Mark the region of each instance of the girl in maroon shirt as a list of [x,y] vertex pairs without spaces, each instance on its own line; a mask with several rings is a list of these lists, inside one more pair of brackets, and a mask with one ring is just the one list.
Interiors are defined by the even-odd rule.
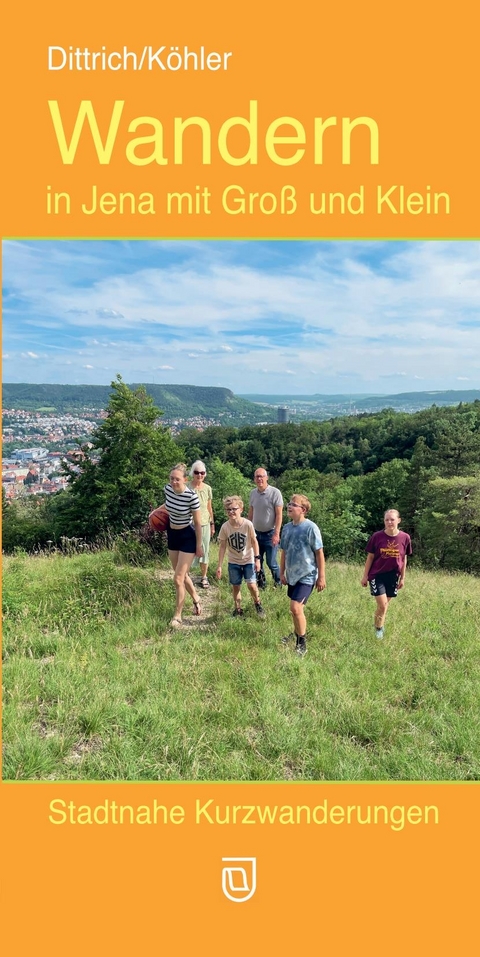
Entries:
[[401,519],[399,512],[393,508],[384,513],[384,530],[376,532],[372,535],[366,546],[367,557],[361,582],[363,588],[370,584],[370,592],[376,600],[376,609],[374,619],[376,638],[383,638],[385,618],[390,600],[396,596],[398,590],[404,586],[407,563],[407,556],[412,554],[411,540],[409,535],[398,530]]

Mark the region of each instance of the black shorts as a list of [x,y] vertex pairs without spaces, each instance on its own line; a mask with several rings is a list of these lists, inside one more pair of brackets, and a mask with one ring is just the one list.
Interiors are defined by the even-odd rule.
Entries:
[[395,570],[379,574],[373,579],[369,581],[371,595],[374,597],[381,595],[385,595],[389,598],[396,597],[398,591],[399,573]]
[[313,590],[316,583],[307,583],[299,581],[294,585],[287,585],[287,593],[289,598],[294,601],[305,605]]
[[172,551],[181,551],[185,553],[191,553],[195,554],[196,550],[196,534],[193,524],[183,528],[177,529],[170,526],[167,529],[167,537],[168,549]]

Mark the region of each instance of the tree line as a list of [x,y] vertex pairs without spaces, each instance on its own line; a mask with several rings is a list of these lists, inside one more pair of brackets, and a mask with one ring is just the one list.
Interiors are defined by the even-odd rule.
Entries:
[[96,429],[80,466],[64,465],[70,484],[68,491],[3,504],[3,549],[9,552],[19,547],[31,550],[74,538],[89,542],[142,527],[151,509],[163,500],[163,489],[170,469],[178,460],[190,463],[198,458],[206,461],[217,527],[224,521],[222,498],[229,493],[241,494],[247,507],[255,467],[266,466],[272,483],[279,487],[286,501],[295,492],[304,492],[312,502],[311,518],[322,528],[328,558],[349,559],[361,555],[368,536],[383,524],[383,511],[390,506],[400,509],[403,529],[412,536],[416,560],[431,567],[480,573],[480,401],[453,407],[434,407],[411,414],[387,411],[297,424],[208,428],[201,432],[187,428],[174,440],[169,431],[159,423],[161,413],[143,387],[129,388],[118,375],[112,386],[107,416]]
[[[259,415],[259,406],[234,394],[231,390],[223,387],[197,386],[180,384],[164,385],[153,383],[145,385],[146,391],[156,405],[160,406],[165,414],[172,417],[188,418],[193,415],[202,416],[218,420],[219,416],[225,415],[240,422],[254,422]],[[86,409],[101,410],[107,408],[110,400],[111,386],[81,384],[77,385],[14,383],[3,383],[3,406],[7,409],[20,409],[28,411],[47,410],[54,414],[73,413],[78,414]],[[275,410],[266,405],[261,408],[261,417],[268,421],[275,419]],[[128,387],[134,392],[139,388],[139,384],[132,384]]]

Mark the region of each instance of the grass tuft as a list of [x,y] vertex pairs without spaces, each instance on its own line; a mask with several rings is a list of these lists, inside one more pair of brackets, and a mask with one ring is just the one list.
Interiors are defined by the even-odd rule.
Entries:
[[307,607],[308,656],[299,661],[292,647],[281,647],[280,638],[292,630],[286,591],[269,588],[261,596],[268,617],[259,622],[247,591],[242,598],[245,612],[242,619],[232,619],[233,604],[227,580],[202,593],[203,615],[196,620],[187,597],[183,628],[173,633],[168,627],[175,606],[171,572],[159,563],[122,564],[122,550],[67,555],[54,554],[32,558],[19,554],[4,561],[3,715],[5,779],[92,780],[480,780],[480,656],[477,633],[480,610],[480,580],[471,576],[409,571],[406,588],[390,606],[384,641],[376,640],[373,627],[373,601],[359,584],[359,566],[328,563],[326,593],[312,595]]

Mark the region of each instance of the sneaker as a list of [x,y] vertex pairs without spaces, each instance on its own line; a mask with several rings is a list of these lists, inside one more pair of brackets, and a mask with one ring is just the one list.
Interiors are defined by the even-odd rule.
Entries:
[[307,647],[305,637],[297,639],[296,648],[295,647],[296,654],[300,657],[304,657],[307,653]]
[[283,586],[281,581],[274,581],[274,588],[280,588],[280,590]]
[[375,628],[375,630],[376,638],[381,639],[383,639],[384,635],[384,628],[382,627],[380,628]]
[[265,618],[265,611],[260,602],[259,603],[255,603],[255,608],[257,613],[260,618]]
[[238,607],[236,607],[233,612],[232,617],[242,617],[244,613],[242,608]]
[[281,644],[285,646],[286,646],[296,637],[295,633],[291,633],[287,635],[286,635],[281,638]]

